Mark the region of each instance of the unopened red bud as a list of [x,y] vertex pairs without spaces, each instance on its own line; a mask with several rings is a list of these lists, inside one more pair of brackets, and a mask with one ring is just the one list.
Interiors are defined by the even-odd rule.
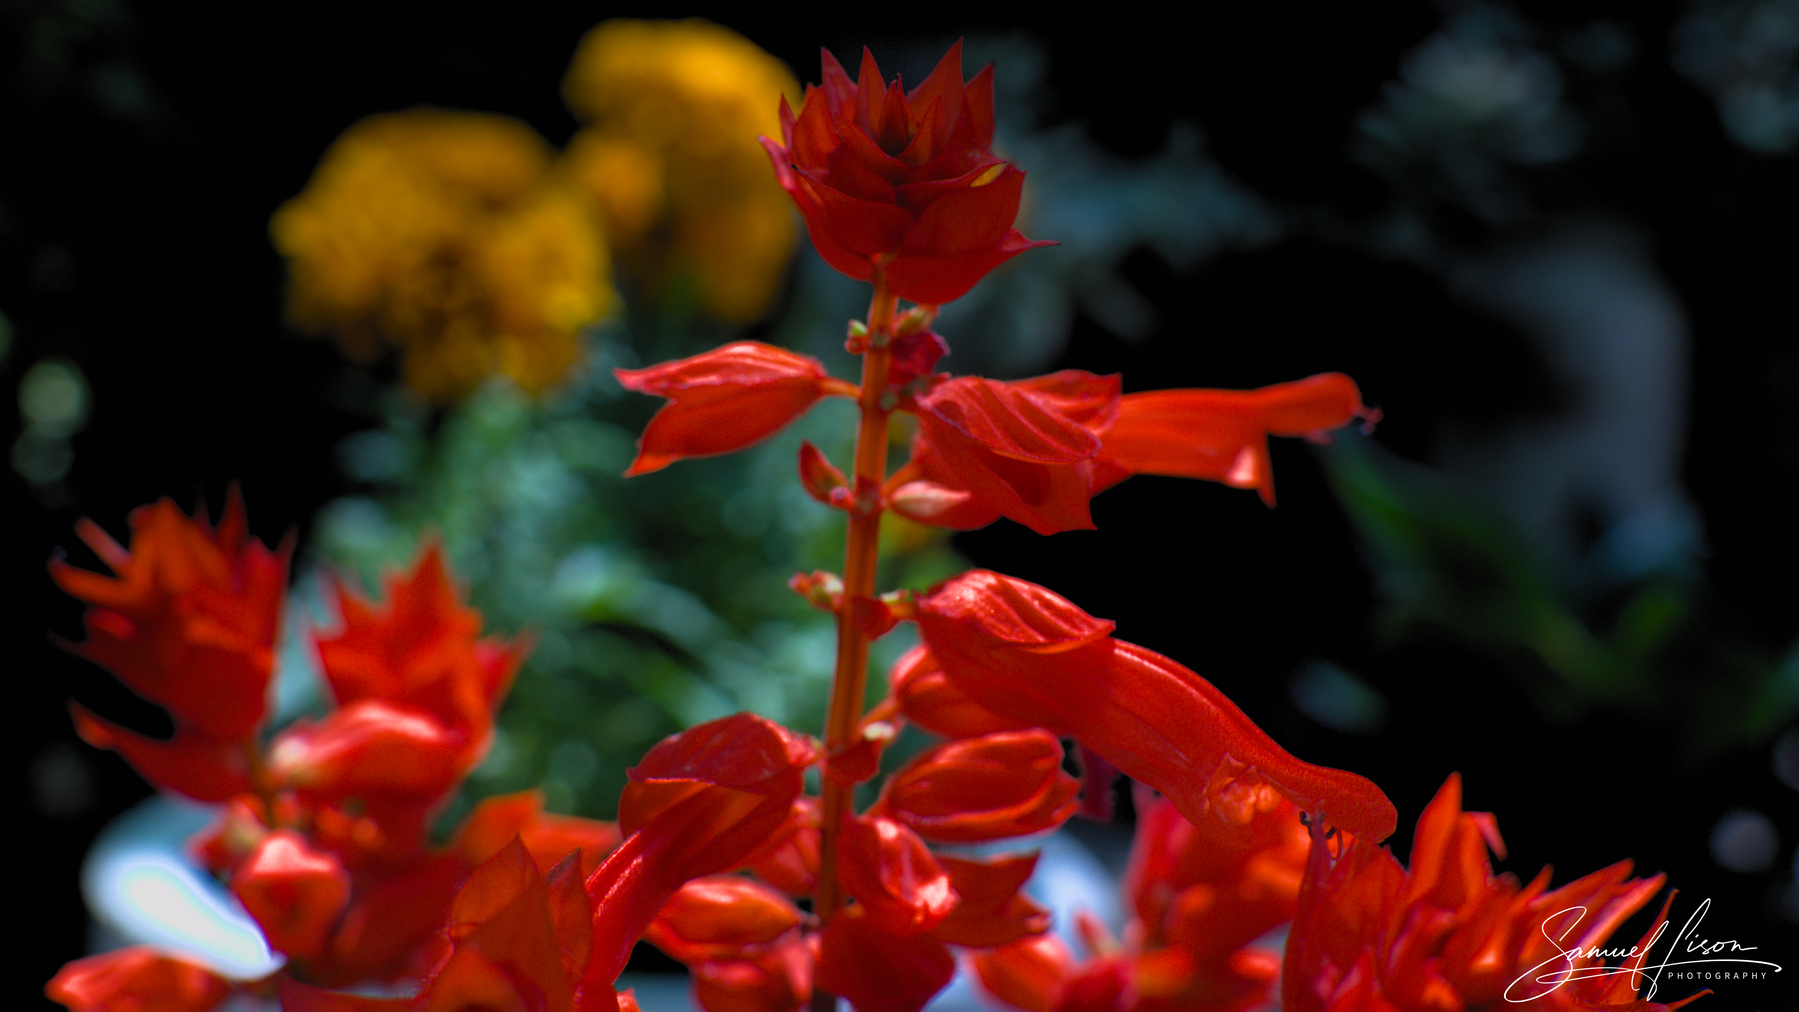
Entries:
[[803,487],[816,501],[841,508],[839,497],[835,494],[840,490],[847,490],[848,482],[843,473],[833,465],[817,447],[809,441],[802,441],[799,453],[799,471]]
[[304,839],[290,829],[269,833],[237,870],[230,887],[263,930],[271,948],[296,959],[308,959],[320,952],[349,900],[350,878],[336,857],[313,849]]
[[795,574],[788,582],[789,588],[807,600],[812,606],[828,613],[835,613],[840,605],[843,591],[841,577],[826,571],[816,570],[809,574]]
[[897,624],[898,619],[892,610],[884,601],[864,596],[859,596],[852,599],[851,606],[853,618],[857,626],[869,640],[876,639],[884,635]]
[[272,751],[271,766],[277,777],[306,794],[330,798],[399,796],[436,799],[459,781],[476,756],[471,755],[464,735],[450,731],[425,711],[376,700],[361,700],[337,710],[316,725],[298,725],[278,739]]

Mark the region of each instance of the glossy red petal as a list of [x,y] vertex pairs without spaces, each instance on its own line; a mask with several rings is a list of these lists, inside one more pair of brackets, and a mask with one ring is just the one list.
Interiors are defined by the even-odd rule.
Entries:
[[763,884],[739,876],[719,875],[691,880],[674,893],[663,906],[644,937],[665,953],[690,967],[709,961],[745,958],[750,950],[773,943],[802,923],[806,916],[786,898]]
[[1047,930],[1050,924],[1050,913],[1026,897],[1021,891],[1035,869],[1037,854],[1027,854],[982,861],[940,854],[938,860],[948,873],[959,898],[957,906],[936,930],[936,936],[944,942],[977,948],[989,948],[1012,943]]
[[925,642],[956,685],[989,710],[1076,738],[1128,774],[1168,795],[1189,819],[1196,820],[1213,810],[1212,797],[1240,778],[1262,779],[1302,808],[1347,831],[1379,841],[1392,832],[1397,813],[1378,788],[1361,776],[1304,763],[1284,751],[1204,678],[1155,652],[1105,637],[1110,628],[1044,587],[978,570],[948,582],[919,602],[917,618]]
[[234,985],[201,965],[145,947],[131,947],[84,958],[65,964],[44,988],[45,996],[75,1012],[207,1012],[225,1002]]
[[329,799],[358,798],[368,799],[402,796],[431,800],[442,796],[464,776],[472,763],[466,736],[446,728],[431,713],[370,698],[339,708],[316,724],[300,722],[280,736],[270,751],[270,771],[284,784],[313,797]]

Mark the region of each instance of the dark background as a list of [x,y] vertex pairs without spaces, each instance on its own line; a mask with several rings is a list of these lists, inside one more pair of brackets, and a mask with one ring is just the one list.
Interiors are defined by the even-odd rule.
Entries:
[[[1185,27],[1127,17],[1020,24],[908,4],[881,22],[840,13],[814,21],[716,11],[620,11],[576,5],[6,3],[0,132],[0,305],[15,335],[1,369],[9,388],[43,355],[76,361],[93,387],[93,409],[62,492],[47,497],[4,470],[8,668],[17,697],[8,790],[22,814],[13,898],[29,936],[15,964],[23,995],[85,949],[76,869],[93,834],[149,789],[113,755],[88,752],[60,803],[40,803],[32,777],[73,740],[63,706],[69,696],[147,729],[159,718],[99,670],[60,651],[49,637],[80,639],[80,606],[50,584],[43,563],[60,549],[91,566],[71,527],[83,515],[122,535],[126,512],[162,496],[220,504],[228,481],[243,483],[255,532],[270,542],[293,530],[303,551],[314,511],[346,488],[333,447],[368,421],[329,397],[341,360],[330,344],[293,338],[281,322],[282,265],[267,241],[267,215],[304,185],[320,153],[346,125],[368,113],[428,104],[517,115],[558,145],[574,132],[558,84],[580,34],[606,16],[702,13],[743,33],[815,80],[820,43],[849,61],[864,40],[891,66],[927,66],[957,33],[1022,29],[1046,45],[1051,58],[1045,125],[1073,120],[1120,157],[1157,153],[1176,119],[1200,124],[1213,157],[1247,186],[1280,203],[1325,206],[1352,220],[1386,200],[1383,184],[1348,155],[1353,122],[1395,75],[1402,56],[1443,22],[1439,5],[1205,5]],[[1193,662],[1299,756],[1369,775],[1401,809],[1400,854],[1413,818],[1452,768],[1464,773],[1469,808],[1497,812],[1522,878],[1554,861],[1558,883],[1627,856],[1683,889],[1677,916],[1709,895],[1712,937],[1739,937],[1776,962],[1799,962],[1799,933],[1773,910],[1799,821],[1760,741],[1684,760],[1668,716],[1597,711],[1551,727],[1489,657],[1453,643],[1384,644],[1371,632],[1378,603],[1365,559],[1311,452],[1296,443],[1275,448],[1281,508],[1218,486],[1139,478],[1094,503],[1100,531],[1043,541],[1007,524],[957,540],[976,562],[1048,584],[1121,625],[1119,634]],[[1752,655],[1776,658],[1799,632],[1792,494],[1799,486],[1794,374],[1799,187],[1794,158],[1749,154],[1723,135],[1713,101],[1658,57],[1682,8],[1667,3],[1557,4],[1523,9],[1546,32],[1605,16],[1629,29],[1644,55],[1620,79],[1625,137],[1556,178],[1550,200],[1602,205],[1648,230],[1656,264],[1685,309],[1691,341],[1690,430],[1684,472],[1710,546],[1697,584],[1711,634]],[[1388,414],[1375,439],[1402,456],[1422,459],[1439,425],[1529,410],[1545,396],[1517,334],[1458,303],[1431,274],[1304,237],[1181,272],[1145,249],[1126,260],[1125,274],[1165,320],[1146,343],[1126,343],[1083,317],[1059,365],[1125,373],[1127,386],[1251,386],[1339,368]],[[1295,663],[1326,655],[1378,682],[1394,709],[1384,735],[1348,737],[1298,718],[1284,692]],[[1784,839],[1772,872],[1740,876],[1717,868],[1705,845],[1718,814],[1742,803],[1770,812]],[[1701,1008],[1777,1008],[1791,991],[1739,985]],[[10,447],[22,423],[11,407],[0,413],[0,434]]]

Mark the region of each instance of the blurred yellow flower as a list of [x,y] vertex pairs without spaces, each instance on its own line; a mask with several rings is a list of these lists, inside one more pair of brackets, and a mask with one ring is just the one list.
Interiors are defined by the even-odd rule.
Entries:
[[551,151],[529,127],[511,119],[483,114],[416,109],[366,118],[343,133],[325,154],[304,191],[277,210],[270,223],[274,244],[290,263],[289,316],[301,328],[333,334],[347,355],[368,362],[390,345],[402,351],[402,374],[409,385],[433,401],[446,402],[466,393],[492,373],[504,373],[534,393],[558,381],[580,357],[579,331],[612,306],[608,254],[595,216],[585,200],[551,170]]
[[586,123],[564,154],[564,171],[604,215],[613,249],[623,269],[649,294],[665,298],[689,286],[701,309],[727,321],[749,323],[765,313],[780,282],[797,233],[793,213],[756,138],[761,134],[780,136],[778,109],[783,94],[796,106],[801,92],[786,66],[737,33],[708,22],[612,20],[597,26],[580,42],[563,87],[568,106]]

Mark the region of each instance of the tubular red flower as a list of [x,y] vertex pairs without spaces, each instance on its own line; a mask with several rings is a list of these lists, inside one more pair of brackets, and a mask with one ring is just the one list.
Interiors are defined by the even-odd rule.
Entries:
[[1342,373],[1329,373],[1246,391],[1203,389],[1156,390],[1125,395],[1118,404],[1116,418],[1103,432],[1103,444],[1094,467],[1094,492],[1110,486],[1135,473],[1213,480],[1239,488],[1254,488],[1269,507],[1276,503],[1267,441],[1269,436],[1302,436],[1314,441],[1326,441],[1328,432],[1359,418],[1371,424],[1380,414],[1362,404],[1355,382]]
[[138,1012],[209,1012],[231,995],[232,984],[203,966],[141,945],[96,955],[67,963],[45,987],[45,996],[75,1012],[115,1012],[124,1008]]
[[278,830],[267,835],[234,872],[230,888],[261,927],[270,947],[295,959],[307,960],[322,950],[350,898],[350,878],[336,857],[316,850],[293,830]]
[[964,83],[959,40],[922,84],[907,94],[898,80],[886,86],[872,55],[865,49],[856,83],[828,51],[822,53],[823,84],[808,87],[798,115],[782,101],[783,144],[763,137],[779,180],[800,210],[814,244],[827,263],[856,280],[870,280],[877,268],[884,270],[889,287],[899,298],[935,305],[960,297],[990,270],[1024,250],[1050,243],[1029,241],[1014,229],[1025,174],[991,153],[994,122],[991,66]]
[[819,399],[829,394],[853,394],[853,386],[829,377],[817,359],[758,342],[741,341],[702,354],[640,370],[613,370],[624,388],[670,400],[651,420],[639,441],[639,453],[625,474],[632,477],[659,470],[680,459],[716,455],[741,450],[771,435],[807,412]]
[[110,670],[135,691],[170,710],[179,734],[194,733],[219,741],[242,742],[262,721],[285,587],[288,548],[275,553],[249,537],[242,499],[234,486],[216,531],[203,518],[189,519],[168,499],[133,511],[131,549],[123,548],[96,525],[84,520],[76,526],[79,534],[117,575],[113,578],[78,569],[56,558],[50,562],[51,577],[68,593],[88,603],[86,642],[70,649]]
[[1165,793],[1191,822],[1206,816],[1237,781],[1266,782],[1305,811],[1322,815],[1331,824],[1377,841],[1391,834],[1398,818],[1392,804],[1376,786],[1358,775],[1304,763],[1283,750],[1207,680],[1158,653],[1108,637],[1113,624],[1092,618],[1046,588],[980,569],[949,580],[917,603],[917,619],[924,640],[948,677],[983,708],[1077,739],[1133,777]]
[[931,840],[954,843],[979,842],[1040,832],[1060,826],[1077,808],[1080,783],[1061,769],[1063,751],[1058,738],[1046,731],[1035,728],[951,741],[921,753],[888,778],[871,812],[888,816]]

